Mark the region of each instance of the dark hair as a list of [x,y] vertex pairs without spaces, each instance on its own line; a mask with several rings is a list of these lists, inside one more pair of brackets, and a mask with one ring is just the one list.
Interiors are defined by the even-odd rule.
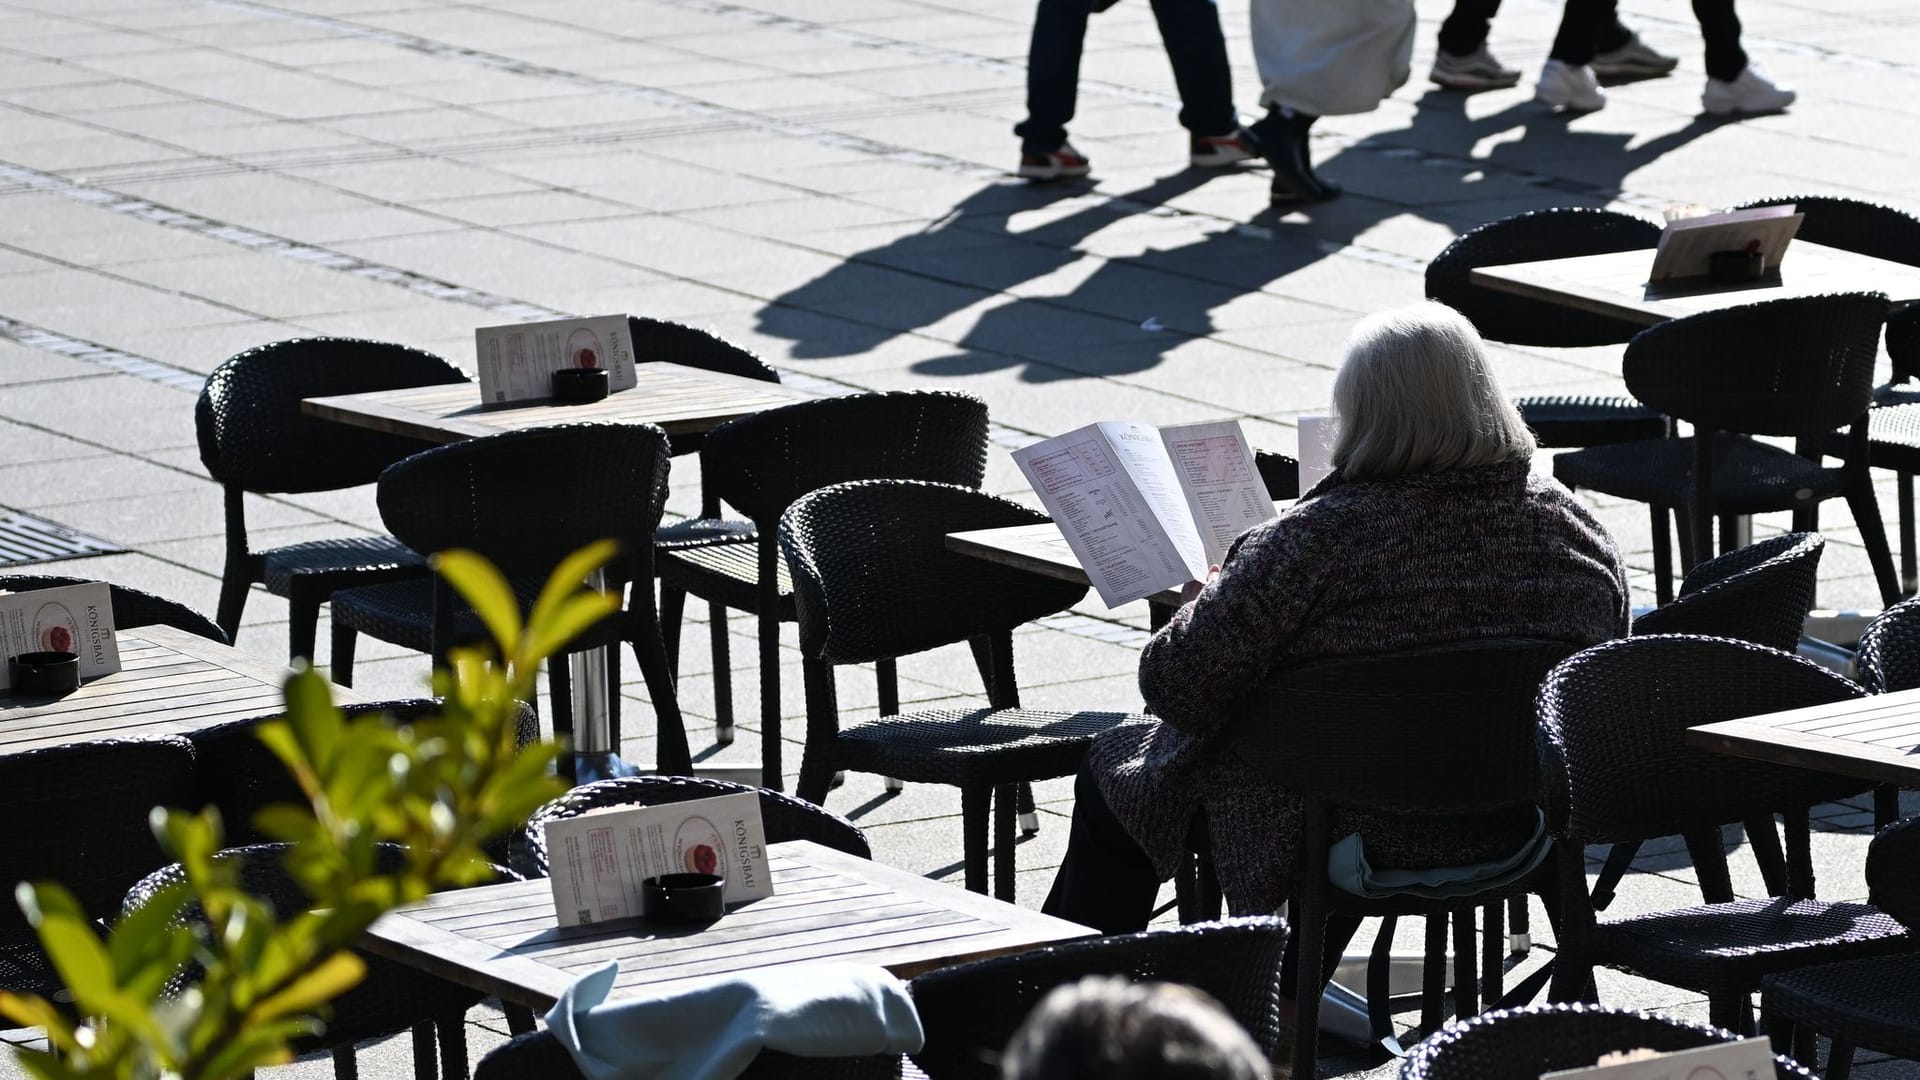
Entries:
[[1002,1080],[1272,1080],[1271,1066],[1250,1037],[1212,997],[1189,986],[1155,982],[1131,983],[1119,977],[1090,977],[1054,989],[1043,999],[1011,1039],[1002,1062]]

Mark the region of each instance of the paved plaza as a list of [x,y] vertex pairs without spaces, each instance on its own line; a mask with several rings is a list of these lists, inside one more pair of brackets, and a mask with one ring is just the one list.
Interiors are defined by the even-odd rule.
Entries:
[[[1700,116],[1701,40],[1685,3],[1627,0],[1622,15],[1651,45],[1684,58],[1674,76],[1614,87],[1604,111],[1569,119],[1529,99],[1561,9],[1550,0],[1507,0],[1490,38],[1496,54],[1528,74],[1519,88],[1466,97],[1424,82],[1445,0],[1423,0],[1413,79],[1374,114],[1328,118],[1313,130],[1315,160],[1346,196],[1291,214],[1268,209],[1264,169],[1193,170],[1148,0],[1128,0],[1093,19],[1072,140],[1094,162],[1094,180],[1038,186],[1015,180],[1030,0],[0,0],[0,509],[33,514],[125,550],[30,568],[111,579],[214,610],[224,547],[221,496],[195,449],[192,402],[206,373],[237,350],[290,336],[344,335],[404,342],[474,367],[473,327],[567,314],[629,312],[699,325],[752,350],[810,392],[941,387],[980,395],[995,420],[988,489],[1033,502],[1006,451],[1097,419],[1239,420],[1257,445],[1293,452],[1295,415],[1324,408],[1346,331],[1362,313],[1420,298],[1424,264],[1461,230],[1523,209],[1574,204],[1642,211],[1807,192],[1838,193],[1920,210],[1920,9],[1909,0],[1750,0],[1740,5],[1752,60],[1802,95],[1790,113],[1734,121]],[[1109,611],[1094,598],[1017,636],[1023,704],[1040,708],[1138,709],[1134,665],[1148,622],[1143,604]],[[876,777],[853,776],[828,802],[866,828],[880,860],[958,881],[961,822],[953,789],[917,785],[890,797]],[[723,748],[712,741],[714,673],[703,626],[686,632],[679,692],[701,766],[740,769],[760,761],[753,623],[736,616],[732,654],[740,739]],[[256,547],[381,529],[372,490],[248,498]],[[1620,350],[1496,349],[1499,373],[1511,392],[1620,393]],[[1873,610],[1878,595],[1845,507],[1825,509],[1822,607]],[[1860,899],[1868,813],[1837,805],[1816,826],[1821,896]],[[1020,845],[1019,903],[1038,906],[1066,842],[1071,783],[1042,785],[1043,832]],[[950,650],[901,663],[901,697],[910,704],[980,699],[970,656]],[[1644,854],[1619,903],[1633,910],[1699,898],[1678,845]],[[381,697],[423,693],[425,658],[363,640],[356,687]],[[1628,556],[1638,603],[1653,602],[1645,508],[1590,499]],[[256,589],[236,644],[269,660],[286,658],[286,603]],[[1221,3],[1242,116],[1257,110],[1245,0]],[[1705,1017],[1699,998],[1640,980],[1602,977],[1604,999]],[[803,721],[799,656],[789,631],[783,655],[788,769],[797,770]],[[629,662],[626,756],[653,760],[647,691]],[[674,462],[672,514],[697,512],[697,460]],[[365,1051],[370,1075],[409,1076],[404,1038]],[[840,697],[851,718],[875,706],[871,679],[845,677]],[[475,1055],[502,1036],[498,1013],[475,1011]],[[1858,1077],[1920,1076],[1920,1068],[1865,1057]],[[1733,858],[1742,895],[1761,889],[1744,847]],[[1341,1072],[1388,1077],[1395,1067],[1352,1055]],[[329,1076],[323,1057],[268,1076]]]

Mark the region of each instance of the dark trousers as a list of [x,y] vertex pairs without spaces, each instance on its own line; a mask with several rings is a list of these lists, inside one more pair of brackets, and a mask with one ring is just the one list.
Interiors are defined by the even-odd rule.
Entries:
[[[1596,52],[1609,51],[1626,43],[1629,33],[1619,22],[1616,11],[1617,0],[1567,0],[1561,23],[1550,53],[1551,58],[1577,65],[1589,64]],[[1728,81],[1734,79],[1747,67],[1748,59],[1740,44],[1741,26],[1737,18],[1734,0],[1693,0],[1693,9],[1705,42],[1705,65],[1710,78]]]
[[[1238,125],[1233,105],[1229,62],[1214,0],[1151,0],[1151,6],[1172,66],[1182,105],[1178,122],[1195,135],[1219,135],[1234,132]],[[1039,0],[1031,41],[1028,66],[1027,119],[1014,128],[1025,150],[1038,153],[1057,149],[1067,140],[1066,125],[1074,115],[1079,71],[1090,8],[1089,0]]]
[[[1500,0],[1456,0],[1453,10],[1443,22],[1439,32],[1439,48],[1455,56],[1466,56],[1478,50],[1488,36],[1491,21],[1498,11]],[[1615,5],[1610,2],[1605,5],[1605,12],[1599,16],[1592,47],[1599,53],[1622,47],[1633,34],[1619,20],[1613,10]],[[1595,17],[1590,10],[1580,13],[1580,25],[1592,25]],[[1569,3],[1567,12],[1563,13],[1562,34],[1568,33],[1568,20],[1575,4]],[[1555,57],[1564,59],[1556,50]]]

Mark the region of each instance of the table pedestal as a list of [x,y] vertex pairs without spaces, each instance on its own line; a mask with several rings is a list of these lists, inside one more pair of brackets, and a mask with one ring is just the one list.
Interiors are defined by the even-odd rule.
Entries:
[[[575,784],[583,784],[607,778],[638,775],[642,770],[618,757],[618,747],[612,746],[610,694],[608,649],[618,645],[595,648],[575,653],[570,657],[575,741]],[[595,571],[587,580],[588,586],[597,591],[606,591],[605,571]]]

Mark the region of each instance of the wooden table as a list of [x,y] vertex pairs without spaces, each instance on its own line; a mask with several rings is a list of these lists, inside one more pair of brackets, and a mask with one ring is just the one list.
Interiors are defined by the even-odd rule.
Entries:
[[1920,787],[1920,689],[1916,689],[1708,724],[1689,729],[1690,744],[1734,755],[1878,782]]
[[737,907],[712,925],[684,927],[633,920],[598,927],[557,928],[550,883],[544,879],[444,893],[391,912],[371,927],[366,950],[536,1010],[546,1010],[575,979],[612,959],[621,965],[613,994],[617,996],[772,966],[831,960],[878,964],[901,978],[954,963],[1094,934],[1092,930],[805,841],[769,845],[774,896]]
[[1879,291],[1896,301],[1920,300],[1920,268],[1800,240],[1790,243],[1777,276],[1747,284],[1695,281],[1648,284],[1647,277],[1654,261],[1654,249],[1648,249],[1476,268],[1471,271],[1471,281],[1485,287],[1650,326],[1674,318],[1740,304],[1773,299],[1839,292]]
[[[283,685],[289,673],[286,668],[256,659],[235,649],[171,627],[153,625],[117,632],[122,671],[85,681],[78,690],[58,698],[0,696],[0,754],[94,739],[186,734],[230,720],[284,713]],[[363,701],[347,688],[334,687],[336,702]]]
[[477,383],[458,383],[306,399],[301,410],[310,416],[442,444],[548,424],[591,422],[653,423],[671,436],[703,433],[730,419],[809,398],[806,393],[778,384],[663,362],[635,364],[637,385],[594,403],[560,406],[545,401],[483,409]]
[[[1038,524],[949,533],[945,543],[949,550],[999,564],[1082,585],[1091,585],[1090,579],[1057,525],[1047,522]],[[1157,622],[1162,614],[1176,609],[1181,602],[1179,589],[1169,588],[1146,598],[1153,609]]]

